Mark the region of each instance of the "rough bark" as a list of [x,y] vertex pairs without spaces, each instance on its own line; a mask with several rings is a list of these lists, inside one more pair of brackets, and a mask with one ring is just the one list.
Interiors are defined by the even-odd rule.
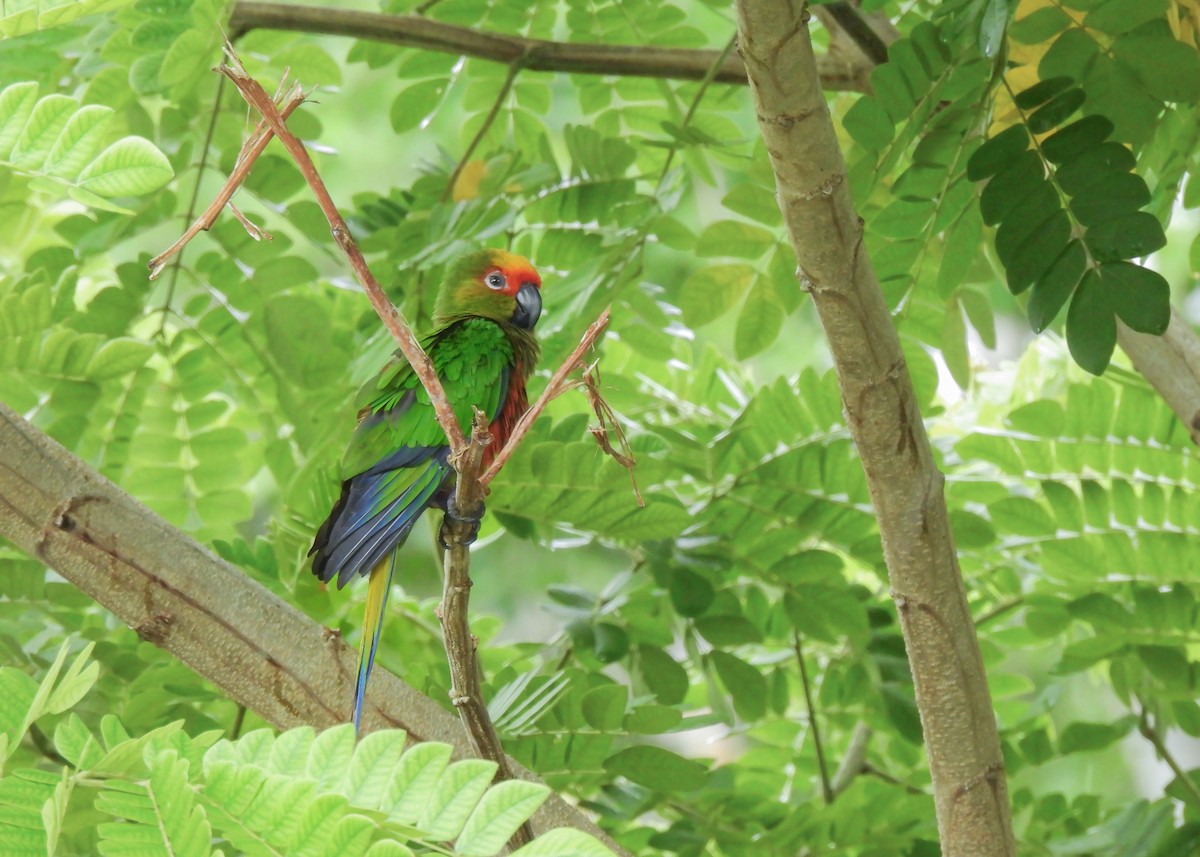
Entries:
[[[281,729],[306,724],[321,728],[350,720],[358,656],[337,634],[298,611],[150,511],[4,405],[0,403],[0,534],[86,592],[148,641],[167,649],[230,696]],[[363,718],[364,731],[388,727],[407,729],[411,740],[449,742],[461,758],[472,755],[459,719],[386,671],[376,669]],[[616,846],[579,811],[554,794],[533,819],[537,831],[562,826],[581,828]],[[518,776],[535,781],[535,777],[510,758],[509,764]]]
[[805,4],[791,0],[737,0],[739,38],[762,131],[777,179],[777,195],[799,264],[803,286],[810,293],[825,330],[838,375],[847,418],[864,468],[878,519],[892,589],[912,670],[932,779],[943,854],[953,857],[1015,855],[1005,774],[990,696],[950,529],[941,474],[934,463],[899,340],[863,242],[862,224],[853,207],[844,162],[816,70]]
[[[264,29],[342,35],[511,64],[519,60],[523,68],[533,71],[550,71],[697,80],[704,80],[720,51],[641,46],[554,42],[479,30],[444,23],[415,15],[392,15],[333,8],[276,3],[238,2],[234,7],[228,24],[232,40],[253,29]],[[831,90],[868,91],[871,64],[831,55],[818,60],[823,84]],[[732,54],[722,63],[714,78],[715,82],[745,85],[747,76],[740,58]]]

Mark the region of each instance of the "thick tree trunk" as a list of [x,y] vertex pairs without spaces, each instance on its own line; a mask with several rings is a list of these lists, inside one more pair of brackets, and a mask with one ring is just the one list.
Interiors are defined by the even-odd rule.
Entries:
[[827,335],[840,383],[847,418],[865,470],[876,511],[892,588],[913,674],[931,772],[943,853],[949,857],[1005,857],[1015,854],[1005,774],[987,682],[957,560],[943,492],[943,478],[934,463],[899,340],[864,246],[862,224],[853,207],[844,162],[816,70],[805,4],[796,0],[738,0],[739,48],[747,68],[762,133],[776,174],[778,198],[800,267],[803,286],[811,295]]

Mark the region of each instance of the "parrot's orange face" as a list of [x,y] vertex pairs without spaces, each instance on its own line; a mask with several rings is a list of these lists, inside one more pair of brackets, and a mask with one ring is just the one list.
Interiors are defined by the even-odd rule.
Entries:
[[459,317],[467,316],[484,317],[531,332],[541,313],[542,305],[540,292],[541,278],[528,259],[504,250],[490,249],[470,254],[449,272],[447,281],[440,293],[435,311],[435,323],[440,325]]
[[496,250],[491,252],[492,265],[483,273],[483,283],[491,289],[500,291],[515,298],[521,286],[527,283],[541,289],[541,277],[529,260],[524,257],[506,251]]

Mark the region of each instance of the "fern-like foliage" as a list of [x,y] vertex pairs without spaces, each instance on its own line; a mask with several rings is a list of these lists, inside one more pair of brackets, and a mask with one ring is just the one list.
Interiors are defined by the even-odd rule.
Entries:
[[114,205],[107,198],[145,194],[159,188],[172,178],[173,171],[167,158],[147,139],[129,135],[105,146],[115,111],[107,106],[96,104],[81,105],[76,98],[59,94],[51,94],[38,98],[38,86],[35,82],[13,83],[0,92],[0,165],[32,176],[37,186],[48,189],[62,188],[73,199],[96,208],[111,209]]
[[[495,763],[474,759],[451,761],[451,746],[437,743],[408,744],[404,731],[377,731],[357,742],[350,724],[319,732],[304,727],[277,734],[262,728],[230,742],[214,731],[191,736],[176,723],[133,738],[113,715],[105,716],[98,736],[72,713],[54,730],[53,747],[66,767],[55,774],[31,767],[5,771],[0,780],[0,852],[7,857],[53,854],[60,840],[82,851],[116,857],[151,855],[186,857],[232,854],[308,857],[355,855],[362,857],[398,857],[442,843],[453,843],[441,853],[473,857],[490,857],[501,852],[511,836],[550,796],[547,786],[520,780],[493,784]],[[40,684],[8,667],[0,671],[4,691],[0,743],[11,750],[33,722],[44,715],[62,713],[79,703],[97,678],[98,667],[87,648],[63,671],[68,651],[65,645]],[[604,857],[612,852],[582,831],[555,830],[517,852],[526,857],[554,854]]]

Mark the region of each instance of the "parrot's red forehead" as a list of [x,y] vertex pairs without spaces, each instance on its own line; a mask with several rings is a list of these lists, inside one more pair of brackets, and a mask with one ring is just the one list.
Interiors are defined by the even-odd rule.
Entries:
[[504,291],[513,294],[525,283],[532,283],[540,289],[542,279],[532,264],[527,258],[502,250],[495,250],[491,256],[492,267],[487,270],[498,270],[503,273],[507,282],[507,286]]

